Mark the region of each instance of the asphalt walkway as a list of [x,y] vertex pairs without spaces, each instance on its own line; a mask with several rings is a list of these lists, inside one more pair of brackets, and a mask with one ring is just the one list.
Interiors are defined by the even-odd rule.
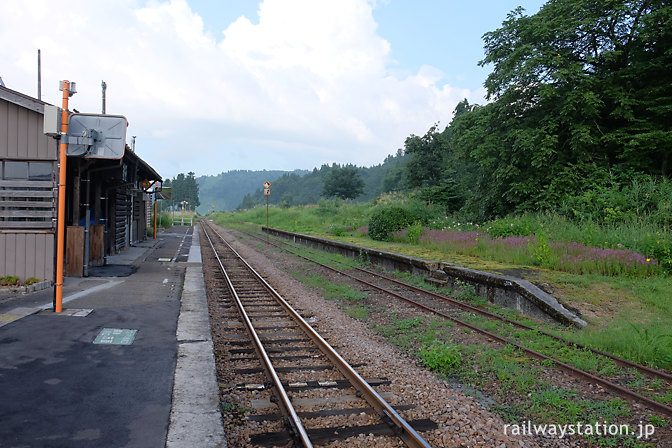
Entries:
[[108,258],[108,265],[90,269],[88,278],[67,278],[64,287],[63,313],[52,312],[53,288],[26,295],[0,298],[0,446],[7,447],[225,447],[226,442],[221,421],[212,345],[196,227],[176,227],[154,239]]

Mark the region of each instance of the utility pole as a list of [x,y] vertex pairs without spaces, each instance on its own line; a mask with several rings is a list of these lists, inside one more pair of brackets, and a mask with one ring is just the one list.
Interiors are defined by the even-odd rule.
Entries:
[[62,312],[62,297],[63,291],[64,271],[63,267],[65,255],[64,245],[65,233],[66,168],[67,154],[66,155],[69,113],[68,106],[69,97],[76,93],[75,83],[66,80],[60,82],[60,89],[63,93],[62,100],[61,135],[59,154],[59,173],[58,196],[57,247],[56,273],[54,305],[54,312],[58,313]]
[[41,51],[42,50],[38,49],[38,78],[37,82],[38,86],[38,100],[42,101],[41,100]]
[[102,92],[102,114],[106,114],[106,90],[107,86],[104,80],[101,82]]

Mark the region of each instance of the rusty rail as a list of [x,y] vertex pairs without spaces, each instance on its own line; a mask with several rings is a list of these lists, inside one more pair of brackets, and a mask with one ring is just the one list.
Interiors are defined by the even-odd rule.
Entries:
[[[504,344],[509,344],[536,358],[551,361],[563,370],[575,376],[592,381],[623,396],[672,417],[672,407],[640,394],[613,382],[577,368],[552,357],[526,347],[516,342],[500,336],[437,310],[433,309],[403,296],[393,291],[383,288],[345,272],[295,253],[294,255],[316,264],[326,269],[352,279],[374,289],[404,301],[420,309],[445,318],[455,323],[487,336]],[[672,375],[641,365],[632,362],[550,334],[488,312],[450,298],[424,290],[372,272],[357,268],[372,275],[389,280],[404,287],[415,291],[434,296],[439,299],[448,301],[452,304],[461,308],[488,316],[522,328],[535,331],[565,343],[590,350],[591,352],[605,356],[627,366],[636,368],[646,373],[666,379],[672,379]]]

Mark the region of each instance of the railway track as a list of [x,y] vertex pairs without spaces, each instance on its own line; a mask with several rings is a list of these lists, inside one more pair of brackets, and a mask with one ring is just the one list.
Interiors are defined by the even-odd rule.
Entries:
[[[429,447],[417,431],[435,429],[436,425],[429,418],[407,422],[372,386],[384,387],[390,382],[385,378],[373,378],[366,380],[335,351],[287,301],[283,298],[213,229],[203,224],[202,229],[220,268],[221,277],[226,286],[217,302],[227,315],[229,356],[239,382],[234,387],[242,393],[249,393],[249,400],[257,410],[247,423],[256,426],[248,442],[255,446],[300,446],[307,447],[364,434],[370,436],[371,446],[376,446],[375,437],[379,437],[382,445],[389,444],[390,437],[400,439],[409,447]],[[411,406],[396,406],[401,412]]]
[[348,267],[347,269],[356,271],[357,275],[319,262],[295,251],[291,244],[271,242],[266,236],[262,237],[247,232],[251,236],[280,249],[288,251],[299,257],[337,274],[348,278],[378,292],[391,296],[423,311],[449,320],[463,327],[481,334],[502,344],[513,346],[531,357],[552,363],[556,367],[577,378],[596,384],[631,401],[635,401],[652,410],[667,416],[672,416],[672,407],[657,400],[655,396],[645,395],[619,383],[625,382],[620,378],[607,378],[600,375],[588,372],[558,358],[526,346],[518,341],[495,332],[481,328],[458,315],[455,311],[459,310],[471,314],[477,314],[498,322],[504,326],[507,334],[513,334],[516,329],[543,335],[569,349],[590,352],[596,356],[606,358],[628,369],[635,369],[650,378],[664,381],[667,386],[662,389],[663,393],[672,391],[672,375],[667,372],[650,368],[568,340],[468,304],[444,295],[418,288],[385,275],[365,269]]

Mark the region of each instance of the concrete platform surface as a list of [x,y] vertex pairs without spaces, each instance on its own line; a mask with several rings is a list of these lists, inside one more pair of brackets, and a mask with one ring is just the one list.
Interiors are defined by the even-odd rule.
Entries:
[[79,279],[67,278],[64,287],[64,312],[57,314],[52,311],[53,289],[12,297],[1,297],[0,309],[0,447],[225,447],[226,442],[221,421],[212,347],[200,259],[187,261],[198,249],[198,238],[192,227],[176,227],[154,239],[108,259],[109,266],[89,269],[90,277]]

